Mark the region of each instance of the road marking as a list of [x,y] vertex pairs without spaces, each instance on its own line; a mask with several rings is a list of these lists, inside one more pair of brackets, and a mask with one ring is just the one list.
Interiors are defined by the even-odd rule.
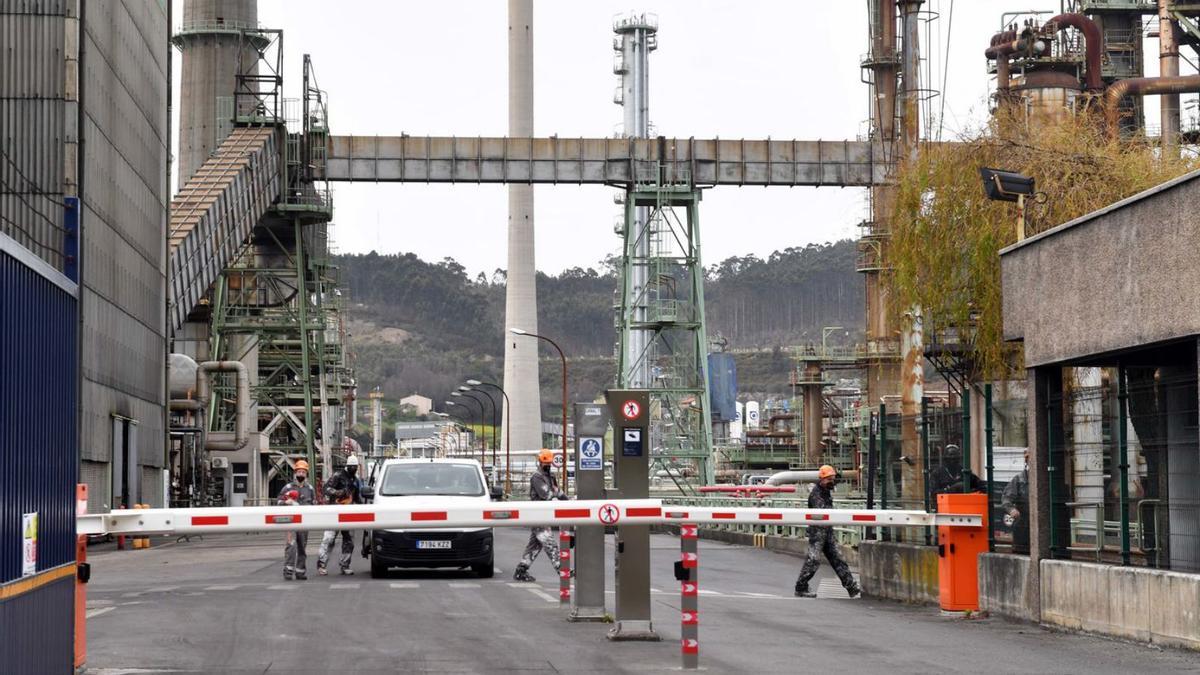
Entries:
[[554,603],[558,603],[559,599],[552,596],[544,591],[540,587],[534,586],[525,586],[524,588],[539,597],[548,602]]
[[298,586],[294,584],[277,584],[268,586],[268,590],[273,590],[288,591],[295,590]]
[[122,594],[122,597],[127,597],[131,598],[134,597],[138,597],[149,591],[138,591],[136,592],[129,592]]
[[107,607],[89,610],[86,613],[86,618],[89,619],[102,615],[111,611],[115,609],[114,605]]
[[716,591],[709,590],[705,590],[701,589],[696,592],[701,595],[720,596],[724,594]]
[[779,598],[784,596],[776,594],[771,594],[748,592],[737,592],[737,596],[751,597],[760,598]]
[[228,591],[235,590],[240,586],[236,585],[213,585],[205,588],[202,590],[209,591]]
[[358,583],[333,583],[328,587],[331,589],[358,589],[361,585]]
[[507,582],[508,586],[516,588],[541,588],[533,582]]
[[172,585],[170,586],[165,586],[152,588],[147,590],[146,592],[167,592],[176,590],[181,587],[177,585]]
[[452,588],[479,588],[482,586],[478,583],[449,583],[448,586]]
[[418,588],[420,583],[413,582],[394,582],[389,584],[390,588],[397,589],[405,589]]

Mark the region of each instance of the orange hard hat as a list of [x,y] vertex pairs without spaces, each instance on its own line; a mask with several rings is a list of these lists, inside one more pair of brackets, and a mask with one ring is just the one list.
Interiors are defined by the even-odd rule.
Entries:
[[549,464],[553,463],[554,456],[554,452],[548,449],[544,449],[539,452],[538,456],[538,460],[540,464]]
[[829,477],[835,477],[837,472],[832,466],[828,465],[822,465],[818,471],[818,479],[823,479]]
[[294,470],[300,470],[309,471],[310,469],[308,462],[305,460],[298,460],[294,466]]

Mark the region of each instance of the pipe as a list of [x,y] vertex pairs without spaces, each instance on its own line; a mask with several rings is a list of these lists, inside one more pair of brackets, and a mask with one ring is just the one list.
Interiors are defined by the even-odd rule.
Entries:
[[[818,479],[818,470],[788,470],[778,472],[772,475],[765,483],[766,486],[777,486],[801,483],[815,483]],[[839,478],[853,479],[857,479],[859,474],[858,470],[847,470],[839,473]]]
[[1104,88],[1101,76],[1101,59],[1103,48],[1103,39],[1099,26],[1087,16],[1077,13],[1065,13],[1052,18],[1042,27],[1041,32],[1045,34],[1057,32],[1068,26],[1076,28],[1082,32],[1085,42],[1086,84],[1088,90],[1099,91]]
[[[1170,0],[1158,0],[1160,78],[1179,77],[1178,27],[1170,13]],[[1160,144],[1165,151],[1169,149],[1178,154],[1177,146],[1179,142],[1180,122],[1180,99],[1178,94],[1166,94],[1161,97],[1160,110]]]
[[237,361],[206,361],[198,364],[197,375],[197,401],[206,408],[211,398],[211,384],[209,373],[218,372],[235,372],[237,381],[237,404],[235,437],[233,441],[217,441],[206,439],[205,450],[237,451],[245,447],[249,439],[250,416],[250,399],[249,374],[245,365]]
[[1190,93],[1200,92],[1200,75],[1189,75],[1185,76],[1132,78],[1118,81],[1109,86],[1104,95],[1104,107],[1107,129],[1111,136],[1116,137],[1120,130],[1120,102],[1127,96],[1137,96]]

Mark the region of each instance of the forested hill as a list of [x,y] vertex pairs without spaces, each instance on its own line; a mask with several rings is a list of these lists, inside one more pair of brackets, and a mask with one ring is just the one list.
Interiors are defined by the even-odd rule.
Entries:
[[[382,386],[389,396],[424,390],[437,397],[437,388],[473,369],[499,374],[503,343],[504,271],[472,278],[453,258],[429,263],[412,254],[382,255],[374,253],[339,257],[343,283],[349,286],[352,345],[357,354],[360,385]],[[855,272],[855,244],[848,239],[836,243],[784,249],[764,259],[755,256],[731,257],[707,268],[705,288],[709,334],[722,333],[733,347],[771,347],[819,340],[821,326],[839,325],[855,333],[862,332],[864,294],[862,276]],[[559,342],[569,357],[611,357],[616,336],[613,321],[617,278],[612,258],[591,269],[572,268],[554,276],[538,273],[539,330]]]

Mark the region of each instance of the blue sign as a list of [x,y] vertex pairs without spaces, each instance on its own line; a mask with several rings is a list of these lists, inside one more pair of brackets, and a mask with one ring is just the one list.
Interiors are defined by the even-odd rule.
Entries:
[[600,438],[592,437],[581,438],[579,458],[579,470],[603,470],[603,446]]

